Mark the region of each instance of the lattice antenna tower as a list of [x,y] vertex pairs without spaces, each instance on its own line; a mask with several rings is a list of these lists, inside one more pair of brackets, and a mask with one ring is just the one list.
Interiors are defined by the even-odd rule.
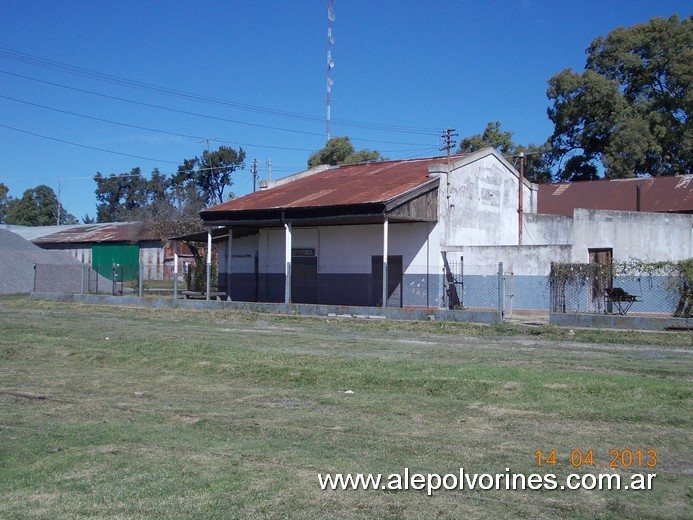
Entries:
[[331,93],[334,82],[332,78],[332,70],[334,66],[334,62],[332,56],[332,46],[334,43],[334,39],[332,30],[335,19],[335,13],[334,8],[335,0],[328,0],[327,7],[327,16],[328,20],[327,29],[327,82],[326,105],[326,130],[327,140],[329,141],[331,134]]

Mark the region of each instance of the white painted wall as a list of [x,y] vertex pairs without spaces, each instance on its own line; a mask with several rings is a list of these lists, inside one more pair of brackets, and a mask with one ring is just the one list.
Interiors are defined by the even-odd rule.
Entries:
[[570,217],[553,215],[535,214],[524,214],[523,241],[523,246],[552,245],[561,245],[572,244],[573,238],[573,219]]
[[[441,192],[439,198],[439,218],[442,225],[441,246],[445,248],[457,246],[480,245],[514,245],[518,243],[518,217],[519,173],[497,152],[487,149],[452,162],[450,175],[446,173],[447,166],[433,167],[428,172],[441,176]],[[523,192],[523,213],[530,213],[536,210],[537,186],[525,181]]]
[[572,262],[588,262],[588,248],[612,248],[614,260],[623,261],[634,258],[646,261],[680,260],[693,257],[693,236],[691,230],[693,226],[693,215],[575,209],[573,220],[573,245]]
[[[363,225],[361,226],[344,226],[326,227],[321,229],[321,236],[322,240],[319,261],[319,268],[321,272],[341,273],[345,272],[354,273],[371,273],[371,256],[383,255],[383,225]],[[427,259],[427,248],[430,244],[427,241],[429,230],[435,225],[426,223],[411,223],[405,224],[391,223],[389,227],[388,254],[392,256],[402,256],[405,273],[412,270],[425,270]],[[437,247],[433,255],[428,255],[432,262],[438,262]]]
[[[383,224],[369,225],[305,227],[292,227],[292,248],[314,248],[318,259],[318,271],[324,273],[363,273],[367,274],[371,272],[371,257],[383,254]],[[425,272],[427,261],[432,269],[439,269],[440,259],[438,244],[439,225],[433,223],[390,223],[389,228],[389,255],[402,255],[404,271]],[[285,233],[283,228],[261,229],[259,234],[254,236],[234,239],[232,249],[232,271],[237,273],[254,271],[254,253],[258,251],[260,272],[271,273],[284,273],[284,241]],[[218,242],[219,254],[219,273],[226,273],[227,240]]]
[[551,261],[564,262],[570,262],[572,249],[571,245],[551,245],[529,246],[471,246],[461,248],[447,254],[458,262],[460,256],[464,257],[464,263],[469,266],[496,266],[499,262],[503,262],[505,272],[520,275],[548,276],[550,269]]
[[[232,248],[232,259],[231,268],[233,273],[254,273],[255,269],[255,255],[258,250],[258,234],[240,238],[234,238]],[[228,240],[222,240],[217,243],[219,259],[218,262],[218,273],[227,273],[227,265]]]

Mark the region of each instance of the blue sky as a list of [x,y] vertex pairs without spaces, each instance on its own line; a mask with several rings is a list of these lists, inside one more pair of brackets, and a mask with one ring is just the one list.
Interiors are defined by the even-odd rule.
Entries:
[[[310,153],[323,147],[326,137],[327,0],[150,1],[2,0],[0,12],[0,178],[17,198],[28,188],[44,183],[60,191],[64,207],[77,217],[95,214],[94,173],[123,173],[139,166],[146,175],[155,167],[172,174],[183,159],[200,155],[208,138],[212,149],[224,145],[243,148],[247,154],[247,168],[237,173],[232,191],[238,196],[252,191],[251,160],[257,159],[262,180],[271,159],[273,179],[303,170]],[[691,1],[582,1],[578,3],[542,0],[495,1],[335,0],[332,108],[332,136],[349,135],[357,148],[376,149],[391,159],[439,155],[440,133],[450,126],[462,137],[482,132],[487,122],[499,120],[520,144],[541,143],[552,133],[547,115],[546,81],[565,67],[583,70],[586,48],[594,38],[618,27],[643,23],[656,16],[691,15]]]

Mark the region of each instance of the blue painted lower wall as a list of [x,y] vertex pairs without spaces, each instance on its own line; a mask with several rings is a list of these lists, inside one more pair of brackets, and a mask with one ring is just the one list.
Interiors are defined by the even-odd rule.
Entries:
[[523,309],[548,311],[550,302],[550,295],[549,280],[548,276],[520,275],[515,275],[511,277],[506,277],[506,295],[512,295],[511,305],[513,309]]
[[[306,291],[294,294],[294,303],[364,306],[377,306],[382,296],[380,287],[375,287],[374,278],[370,273],[317,273],[316,287],[306,293],[311,295],[308,299],[300,300]],[[404,274],[400,285],[389,296],[388,307],[422,307],[448,308],[450,300],[444,274]],[[678,302],[676,292],[670,288],[668,279],[664,277],[614,277],[613,287],[620,287],[638,299],[630,309],[630,313],[650,313],[672,315]],[[505,308],[544,311],[550,310],[550,290],[548,276],[518,275],[505,275]],[[285,277],[282,273],[265,273],[257,275],[250,273],[234,273],[231,277],[231,297],[233,301],[284,303]],[[498,275],[469,275],[462,276],[455,287],[463,308],[478,309],[498,309]],[[615,312],[613,308],[607,309],[603,300],[594,300],[590,295],[590,286],[586,284],[575,291],[566,290],[566,312],[592,312],[603,313],[608,310]],[[222,272],[219,276],[219,286],[222,291],[226,288],[226,274]]]
[[[318,273],[314,291],[301,291],[299,295],[293,295],[294,303],[304,303],[334,305],[375,306],[382,298],[381,287],[375,287],[373,276],[369,273]],[[438,307],[445,306],[443,279],[442,275],[403,274],[402,283],[392,293],[388,301],[388,306],[399,307]],[[233,273],[230,279],[230,296],[233,301],[284,303],[285,275],[281,273],[262,273],[257,276],[251,273]],[[219,290],[227,290],[227,273],[221,273],[218,278]],[[313,301],[301,301],[301,295],[312,294]],[[496,303],[492,302],[486,306],[478,304],[479,308],[497,308]],[[479,301],[488,300],[480,295]]]

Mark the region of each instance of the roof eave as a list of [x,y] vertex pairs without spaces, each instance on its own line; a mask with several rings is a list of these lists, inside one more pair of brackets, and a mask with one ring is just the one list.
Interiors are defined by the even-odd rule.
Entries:
[[201,212],[201,218],[206,226],[238,226],[269,227],[282,225],[286,222],[296,223],[301,222],[314,222],[367,219],[384,215],[385,207],[384,203],[369,203],[363,204],[310,207],[295,207],[274,208],[258,210],[241,210]]
[[394,197],[385,202],[385,212],[387,213],[425,194],[438,189],[440,181],[440,178],[432,178],[432,179],[404,193]]

